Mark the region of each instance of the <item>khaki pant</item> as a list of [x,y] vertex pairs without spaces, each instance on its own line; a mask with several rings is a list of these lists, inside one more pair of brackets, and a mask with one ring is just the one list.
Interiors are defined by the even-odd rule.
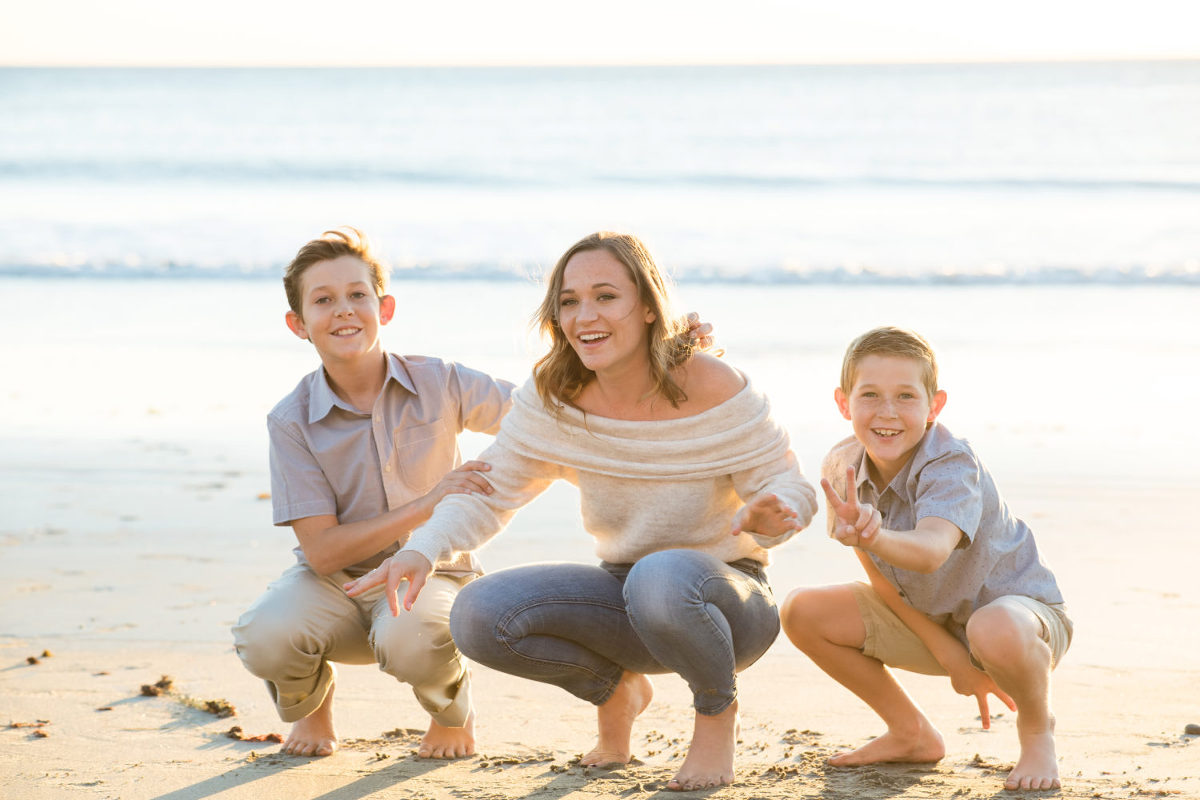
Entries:
[[[309,715],[323,703],[333,683],[332,661],[354,664],[378,663],[380,670],[410,684],[419,703],[441,726],[462,727],[470,711],[469,674],[449,632],[449,613],[457,592],[470,578],[435,573],[428,580],[412,609],[392,617],[381,585],[356,598],[347,597],[341,585],[351,578],[343,572],[321,577],[306,565],[298,564],[286,570],[240,618],[233,629],[236,650],[249,672],[265,680],[282,721],[293,722]],[[407,585],[403,582],[399,590],[402,599]]]
[[[930,675],[946,675],[947,673],[917,635],[900,620],[869,584],[859,583],[850,584],[865,627],[866,635],[862,652],[892,667]],[[1069,648],[1073,633],[1073,625],[1062,604],[1048,605],[1026,596],[1010,595],[992,601],[1017,604],[1029,610],[1041,622],[1040,637],[1051,650],[1051,668],[1055,667]],[[980,667],[972,655],[972,662],[976,667]]]

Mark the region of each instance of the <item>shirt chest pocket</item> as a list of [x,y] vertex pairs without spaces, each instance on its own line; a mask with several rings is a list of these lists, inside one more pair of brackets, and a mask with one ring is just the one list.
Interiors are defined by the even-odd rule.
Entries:
[[403,481],[408,487],[419,494],[424,494],[431,490],[444,475],[455,467],[456,455],[456,437],[440,418],[431,422],[396,429],[393,434],[394,452],[393,457]]

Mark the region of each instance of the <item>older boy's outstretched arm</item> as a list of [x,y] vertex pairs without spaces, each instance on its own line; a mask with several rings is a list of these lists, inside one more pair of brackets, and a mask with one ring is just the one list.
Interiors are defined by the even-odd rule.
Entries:
[[410,502],[372,518],[340,525],[335,515],[317,515],[292,521],[292,528],[310,565],[318,574],[327,575],[367,559],[397,542],[403,543],[410,532],[429,518],[438,501],[449,494],[466,493],[490,494],[493,489],[481,474],[490,470],[490,465],[480,461],[468,461],[445,475],[430,492]]
[[938,517],[925,517],[917,521],[915,529],[904,531],[887,529],[882,526],[878,510],[866,503],[860,503],[854,490],[856,484],[854,467],[846,467],[847,498],[843,500],[833,488],[829,481],[823,478],[821,482],[829,507],[835,516],[833,534],[842,544],[867,550],[893,566],[921,573],[932,573],[942,566],[963,537],[963,532],[953,523]]

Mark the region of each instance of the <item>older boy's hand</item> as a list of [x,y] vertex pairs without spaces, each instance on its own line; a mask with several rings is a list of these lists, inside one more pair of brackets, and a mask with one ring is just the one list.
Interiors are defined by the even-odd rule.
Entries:
[[401,581],[408,581],[408,587],[404,599],[404,610],[411,610],[412,606],[433,570],[433,566],[426,557],[414,551],[400,550],[374,569],[353,581],[345,583],[343,587],[349,596],[356,597],[375,586],[386,583],[386,594],[391,612],[393,616],[399,616],[398,589]]
[[699,316],[696,312],[690,312],[686,315],[686,319],[688,326],[688,334],[695,343],[697,349],[702,350],[708,350],[713,346],[714,342],[712,335],[713,328],[710,323],[701,323]]
[[757,497],[739,511],[732,521],[731,535],[737,535],[744,532],[773,537],[782,536],[800,529],[797,512],[773,494],[768,494]]
[[881,514],[870,504],[858,502],[854,467],[850,466],[846,468],[846,500],[840,497],[827,479],[822,478],[821,485],[828,502],[836,517],[832,535],[844,545],[868,549],[882,526]]
[[430,512],[442,498],[450,494],[490,494],[494,491],[491,485],[480,473],[490,471],[491,466],[483,461],[472,460],[464,463],[444,476],[433,489],[428,492],[424,497]]

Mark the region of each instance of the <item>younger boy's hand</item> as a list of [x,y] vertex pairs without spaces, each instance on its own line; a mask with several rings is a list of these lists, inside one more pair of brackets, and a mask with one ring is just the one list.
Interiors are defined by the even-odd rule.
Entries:
[[356,597],[375,586],[386,583],[386,594],[391,612],[394,617],[399,615],[398,589],[401,581],[408,580],[408,587],[404,599],[404,610],[411,610],[412,606],[433,570],[433,566],[426,557],[414,551],[400,550],[374,569],[353,581],[344,584],[343,588],[349,596]]
[[797,519],[797,512],[773,494],[768,494],[757,497],[739,511],[732,521],[731,535],[737,535],[743,532],[748,532],[766,536],[778,537],[800,529]]
[[1012,698],[1000,689],[988,674],[974,667],[967,659],[963,664],[949,670],[952,685],[956,692],[965,696],[974,696],[977,701],[983,730],[990,729],[990,714],[987,695],[993,694],[1012,711],[1016,711],[1016,706]]
[[855,470],[853,466],[848,466],[846,470],[846,500],[840,497],[827,479],[822,478],[821,485],[828,502],[836,517],[832,535],[844,545],[868,549],[882,525],[881,515],[871,504],[860,503],[857,498]]

